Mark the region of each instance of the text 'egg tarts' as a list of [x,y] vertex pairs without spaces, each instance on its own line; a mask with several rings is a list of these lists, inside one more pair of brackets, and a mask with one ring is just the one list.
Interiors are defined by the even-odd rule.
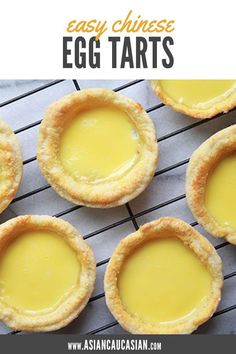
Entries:
[[210,118],[220,113],[227,112],[236,106],[236,80],[151,80],[151,86],[155,92],[165,104],[170,105],[175,110],[190,116],[201,119]]
[[93,252],[74,228],[68,222],[48,216],[25,215],[17,217],[6,222],[0,226],[0,319],[13,329],[29,331],[45,331],[56,330],[66,325],[76,318],[86,305],[94,287],[96,272],[96,266]]
[[22,173],[22,159],[20,146],[16,137],[11,128],[2,120],[0,120],[0,213],[6,209],[15,196],[19,187],[21,181]]
[[113,315],[124,329],[135,334],[185,334],[190,333],[212,316],[221,298],[221,290],[223,281],[221,260],[214,248],[207,239],[202,236],[190,226],[181,220],[173,218],[162,218],[142,226],[139,230],[123,239],[115,250],[108,265],[104,279],[106,300],[107,305]]
[[146,188],[154,174],[157,165],[158,151],[155,131],[153,123],[140,104],[122,95],[106,89],[85,89],[64,97],[49,107],[41,124],[37,158],[43,174],[55,190],[63,197],[76,204],[102,208],[111,207],[124,204],[138,195]]
[[231,243],[236,244],[236,152],[236,124],[229,127],[218,132],[205,141],[193,154],[188,165],[186,183],[186,195],[189,206],[196,220],[211,234],[216,237],[224,237]]

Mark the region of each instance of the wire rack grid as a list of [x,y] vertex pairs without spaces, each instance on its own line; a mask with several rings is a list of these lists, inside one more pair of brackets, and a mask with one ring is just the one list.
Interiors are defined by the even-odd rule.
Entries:
[[[89,304],[76,321],[56,333],[105,334],[125,334],[106,308],[103,287],[103,277],[105,269],[113,250],[120,239],[137,229],[144,223],[162,216],[173,216],[181,218],[188,222],[208,238],[215,246],[223,260],[225,285],[221,304],[212,319],[198,329],[197,333],[234,333],[236,326],[236,252],[234,246],[213,238],[204,231],[193,218],[186,204],[184,189],[185,172],[191,154],[198,145],[208,137],[217,131],[236,122],[236,110],[220,115],[208,120],[194,120],[172,111],[157,99],[145,80],[128,81],[116,87],[113,81],[102,81],[94,83],[98,86],[112,87],[114,91],[123,93],[142,103],[157,127],[158,137],[161,153],[157,171],[150,186],[139,197],[122,207],[105,210],[97,210],[74,205],[61,199],[45,181],[38,168],[35,155],[38,130],[42,117],[47,105],[66,94],[87,86],[91,86],[92,82],[75,80],[56,80],[37,87],[0,103],[0,114],[13,128],[22,144],[24,161],[24,171],[22,185],[17,195],[8,208],[0,217],[0,223],[20,214],[47,214],[64,219],[70,222],[81,231],[94,250],[97,260],[97,282],[94,293],[90,299]],[[23,332],[12,331],[3,324],[0,324],[0,334],[23,334]]]

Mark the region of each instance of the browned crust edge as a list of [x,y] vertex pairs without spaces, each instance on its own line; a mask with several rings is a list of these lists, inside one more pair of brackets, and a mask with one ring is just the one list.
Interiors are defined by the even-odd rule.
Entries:
[[51,313],[39,314],[18,312],[16,309],[8,307],[0,301],[0,319],[10,327],[15,330],[19,330],[35,332],[40,332],[56,330],[65,326],[79,315],[86,305],[94,288],[96,273],[96,264],[94,255],[91,249],[72,225],[65,221],[57,218],[44,215],[24,215],[12,219],[0,225],[0,250],[15,237],[21,233],[28,230],[44,230],[56,232],[60,236],[74,249],[78,256],[81,264],[80,286],[57,308]]
[[200,146],[193,154],[188,165],[186,179],[186,195],[188,204],[194,216],[201,225],[211,234],[216,237],[225,237],[231,244],[236,244],[236,231],[229,227],[224,227],[218,224],[214,217],[210,215],[205,205],[205,190],[209,173],[214,166],[225,156],[226,156],[232,152],[236,151],[236,125],[233,125],[218,132],[212,136],[203,143]]
[[[124,204],[139,195],[147,186],[150,182],[155,172],[159,156],[155,130],[153,123],[141,105],[129,98],[107,89],[98,88],[94,89],[85,89],[71,94],[62,98],[50,106],[45,115],[40,127],[40,134],[38,144],[37,159],[42,172],[48,181],[60,196],[76,204],[92,207],[103,208],[113,207]],[[140,158],[133,168],[126,174],[119,179],[97,184],[89,184],[75,181],[71,176],[66,173],[61,164],[57,155],[59,139],[68,116],[75,114],[80,109],[92,107],[102,103],[105,104],[111,104],[123,110],[130,116],[137,128],[144,142],[143,147],[140,152]]]
[[164,92],[161,88],[157,80],[150,80],[151,86],[156,95],[160,97],[161,101],[167,105],[172,107],[176,111],[197,119],[208,119],[213,117],[221,113],[227,113],[236,106],[236,89],[224,100],[215,104],[208,108],[190,108],[180,103],[175,101]]
[[0,178],[0,213],[7,208],[10,203],[14,198],[18,190],[21,181],[22,175],[22,161],[21,150],[20,145],[14,133],[10,127],[4,121],[0,119],[0,163],[1,167]]
[[[164,217],[144,225],[139,230],[123,239],[118,245],[113,254],[107,267],[104,281],[106,300],[107,305],[113,315],[124,329],[135,334],[185,334],[193,332],[200,325],[209,319],[214,313],[221,298],[221,290],[223,283],[222,266],[222,262],[215,249],[206,238],[201,235],[189,225],[179,219],[168,217]],[[117,284],[119,273],[123,263],[132,250],[141,244],[149,240],[164,236],[166,237],[174,235],[183,241],[185,245],[191,248],[206,266],[212,275],[212,289],[206,301],[193,316],[182,320],[175,324],[157,324],[145,323],[138,318],[127,313],[123,307],[120,299]]]

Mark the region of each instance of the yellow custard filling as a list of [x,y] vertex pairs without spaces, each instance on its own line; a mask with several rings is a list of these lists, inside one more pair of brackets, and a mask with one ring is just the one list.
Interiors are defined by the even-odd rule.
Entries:
[[163,238],[150,241],[136,249],[129,257],[124,264],[119,277],[118,286],[121,300],[124,307],[127,312],[138,317],[147,322],[164,323],[162,322],[176,321],[193,313],[209,295],[211,290],[212,278],[210,273],[191,249],[186,246],[177,238]]
[[236,230],[236,166],[236,152],[222,159],[212,171],[209,175],[208,178],[205,197],[205,204],[207,209],[210,213],[221,226],[229,227]]
[[90,182],[113,178],[120,176],[130,169],[136,163],[139,152],[139,145],[141,140],[135,126],[132,121],[126,113],[115,107],[109,106],[104,106],[82,111],[74,118],[70,122],[62,135],[60,145],[60,158],[65,170],[77,180],[84,180]]
[[160,80],[159,84],[165,94],[174,100],[175,102],[183,104],[188,107],[197,108],[207,108],[214,104],[222,101],[230,95],[236,88],[236,80]]
[[51,311],[63,301],[75,288],[79,286],[80,270],[80,264],[75,252],[60,236],[52,232],[42,231],[34,231],[21,234],[11,241],[7,247],[0,252],[0,298],[6,305],[14,308],[20,311]]

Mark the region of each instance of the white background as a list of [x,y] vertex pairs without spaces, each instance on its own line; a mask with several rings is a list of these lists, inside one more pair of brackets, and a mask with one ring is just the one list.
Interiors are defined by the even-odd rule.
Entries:
[[[36,78],[40,79],[73,78],[100,79],[107,78],[111,79],[156,78],[236,78],[235,17],[235,2],[228,0],[221,1],[199,0],[195,1],[179,0],[145,0],[113,1],[109,0],[91,1],[68,0],[64,1],[33,1],[25,0],[17,1],[10,0],[1,4],[0,21],[0,43],[1,47],[0,62],[0,79],[28,79]],[[139,15],[150,20],[167,18],[176,20],[175,43],[174,53],[175,63],[173,69],[165,69],[161,66],[157,69],[111,69],[111,52],[107,45],[103,45],[102,58],[102,68],[98,70],[90,69],[62,69],[62,37],[67,34],[66,29],[67,23],[72,20],[88,20],[95,18],[112,22],[117,19],[124,18],[131,8],[135,16]],[[104,35],[102,42],[107,40]],[[108,31],[105,35],[112,35]]]

